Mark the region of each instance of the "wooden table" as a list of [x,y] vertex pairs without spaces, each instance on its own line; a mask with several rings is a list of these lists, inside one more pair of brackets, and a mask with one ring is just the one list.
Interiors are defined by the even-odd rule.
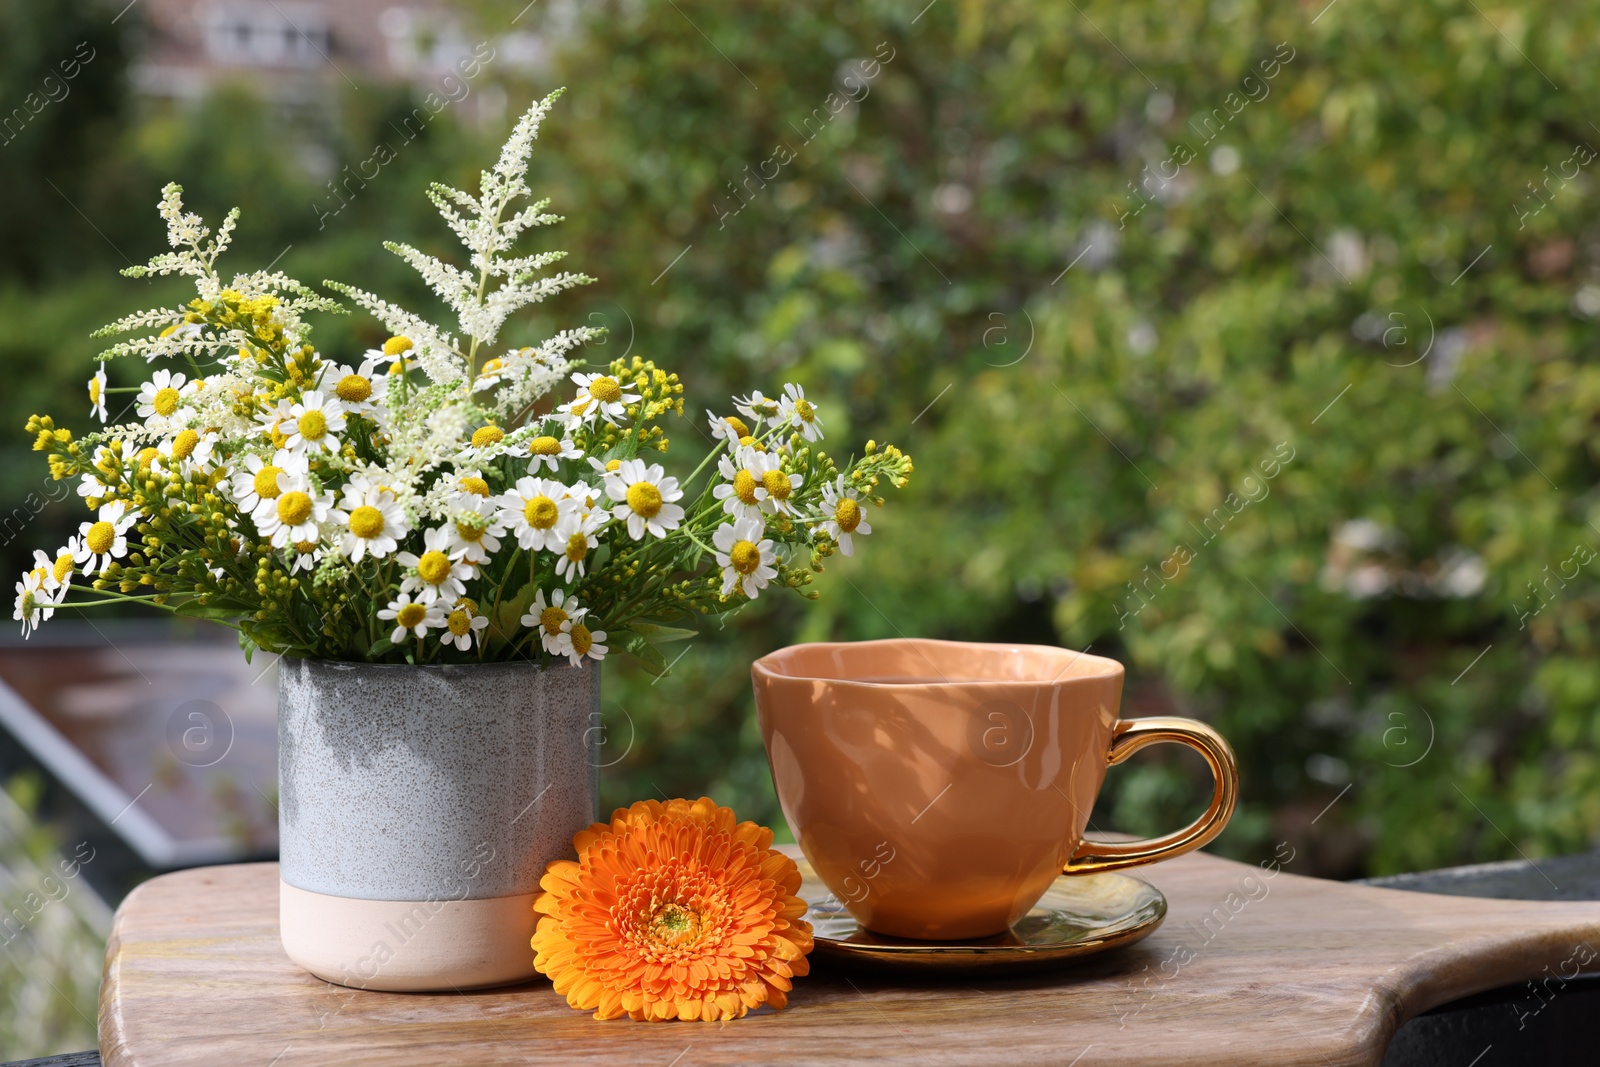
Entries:
[[599,1022],[571,1009],[542,981],[505,990],[441,995],[374,994],[328,985],[294,968],[277,945],[275,864],[205,868],[163,876],[140,887],[120,908],[108,950],[99,1035],[105,1064],[401,1065],[459,1062],[477,1065],[595,1063],[680,1067],[711,1063],[1101,1064],[1316,1065],[1377,1064],[1397,1025],[1434,1005],[1525,979],[1600,969],[1600,904],[1499,901],[1439,896],[1308,879],[1196,854],[1144,869],[1143,875],[1167,894],[1172,909],[1163,927],[1136,946],[1052,974],[1002,980],[924,982],[818,971],[797,985],[788,1010],[721,1024]]

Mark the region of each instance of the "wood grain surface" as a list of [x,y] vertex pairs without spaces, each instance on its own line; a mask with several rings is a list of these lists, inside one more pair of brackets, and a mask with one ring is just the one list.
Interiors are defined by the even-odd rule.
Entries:
[[163,876],[140,886],[119,909],[110,941],[99,1009],[103,1062],[112,1065],[516,1065],[605,1064],[682,1067],[704,1064],[1051,1064],[1322,1065],[1377,1064],[1395,1027],[1415,1013],[1480,990],[1539,977],[1559,996],[1560,976],[1600,969],[1600,903],[1547,903],[1456,898],[1351,885],[1270,872],[1197,853],[1138,871],[1170,899],[1170,916],[1159,930],[1137,945],[1048,974],[1001,980],[914,980],[817,970],[797,984],[789,1009],[722,1023],[600,1023],[566,1006],[544,981],[490,992],[421,995],[362,992],[327,984],[299,970],[282,954],[277,935],[277,865],[202,868]]

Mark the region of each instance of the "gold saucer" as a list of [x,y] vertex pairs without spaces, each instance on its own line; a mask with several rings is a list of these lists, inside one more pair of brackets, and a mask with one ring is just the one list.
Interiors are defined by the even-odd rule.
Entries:
[[1118,873],[1060,876],[1038,903],[1005,934],[974,940],[928,941],[889,937],[863,929],[815,874],[807,859],[796,860],[803,880],[800,895],[809,905],[805,919],[813,926],[816,956],[848,966],[916,972],[925,974],[979,972],[991,974],[1040,970],[1137,942],[1155,930],[1165,918],[1168,904],[1160,891],[1141,879]]

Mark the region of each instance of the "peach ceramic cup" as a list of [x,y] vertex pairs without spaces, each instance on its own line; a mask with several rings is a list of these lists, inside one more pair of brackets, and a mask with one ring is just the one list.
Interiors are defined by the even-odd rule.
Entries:
[[[1227,741],[1203,723],[1177,717],[1118,719],[1124,668],[1116,661],[1054,647],[898,639],[790,646],[757,660],[752,669],[758,715],[783,814],[821,880],[865,927],[882,934],[919,939],[966,939],[1000,934],[1029,911],[1058,876],[1128,868],[1185,853],[1210,842],[1226,825],[1237,800],[1237,765]],[[1107,769],[1150,744],[1174,741],[1197,749],[1211,767],[1216,786],[1207,812],[1184,829],[1154,839],[1113,843],[1085,841],[1082,835]]]

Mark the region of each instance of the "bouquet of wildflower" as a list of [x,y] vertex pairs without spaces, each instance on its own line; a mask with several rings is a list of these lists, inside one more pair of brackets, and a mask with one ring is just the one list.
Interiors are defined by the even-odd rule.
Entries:
[[[736,414],[708,415],[713,451],[681,482],[651,458],[669,447],[660,419],[684,408],[679,378],[638,357],[585,373],[569,357],[600,330],[571,328],[532,346],[496,350],[495,341],[512,312],[593,279],[549,270],[565,253],[513,254],[524,231],[558,221],[545,200],[524,205],[529,152],[557,92],[523,114],[476,195],[437,184],[427,194],[469,253],[461,267],[402,244],[385,244],[420,273],[456,316],[446,328],[350,285],[324,283],[375,316],[393,336],[359,360],[340,364],[313,347],[305,313],[344,309],[281,272],[241,273],[225,285],[215,266],[238,221],[235,208],[213,236],[169,184],[159,202],[172,250],[124,274],[192,276],[199,296],[185,306],[128,315],[96,335],[142,333],[101,353],[101,361],[130,356],[168,363],[136,391],[137,418],[79,438],[42,416],[27,424],[55,479],[74,478],[92,516],[53,558],[40,551],[18,585],[15,615],[26,633],[64,604],[141,602],[234,626],[244,649],[338,660],[426,663],[502,660],[598,660],[619,646],[658,670],[665,662],[656,645],[691,633],[668,624],[737,608],[774,584],[802,591],[834,550],[848,554],[870,529],[863,510],[884,480],[900,488],[913,468],[909,456],[869,442],[862,458],[842,464],[813,447],[823,436],[818,410],[797,385],[733,400]],[[105,423],[108,391],[103,365],[89,384],[92,411]]]

